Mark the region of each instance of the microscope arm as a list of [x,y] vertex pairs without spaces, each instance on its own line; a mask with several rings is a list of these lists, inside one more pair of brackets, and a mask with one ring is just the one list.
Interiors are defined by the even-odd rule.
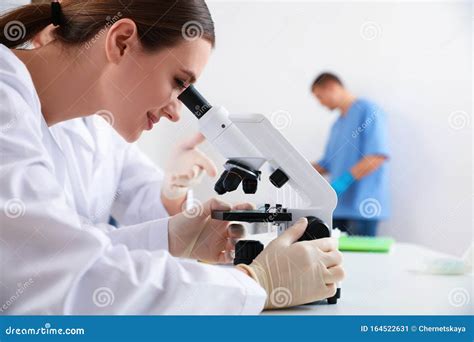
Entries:
[[266,161],[276,170],[269,178],[275,186],[280,187],[287,182],[302,198],[305,202],[305,209],[292,209],[294,222],[300,217],[309,215],[318,217],[330,228],[332,228],[332,215],[337,203],[337,197],[335,192],[329,184],[271,123],[266,117],[260,114],[230,115],[226,109],[220,106],[213,107],[199,94],[195,88],[191,85],[178,97],[199,120],[199,129],[206,138],[224,157],[237,162],[250,172],[254,171],[258,172]]
[[[281,170],[288,178],[288,183],[301,197],[304,200],[306,209],[311,209],[311,214],[318,217],[322,220],[331,228],[332,226],[332,215],[337,203],[337,197],[335,192],[328,182],[315,170],[308,160],[302,156],[284,136],[272,124],[266,117],[260,114],[248,114],[244,115],[231,115],[230,119],[260,153],[271,166],[276,170]],[[302,211],[300,216],[296,212],[297,209],[291,209],[295,216],[293,221],[298,220],[302,216],[306,216]]]

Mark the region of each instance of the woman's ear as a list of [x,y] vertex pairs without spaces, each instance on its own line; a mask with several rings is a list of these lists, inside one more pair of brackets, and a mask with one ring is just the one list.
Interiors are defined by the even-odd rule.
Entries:
[[139,40],[138,39],[137,28],[135,23],[133,20],[126,18],[119,20],[112,25],[109,29],[106,36],[105,41],[105,48],[106,56],[109,62],[113,63],[118,64],[125,53],[130,51],[135,48],[138,44]]
[[53,36],[52,32],[55,28],[53,24],[50,24],[37,34],[35,35],[31,41],[31,43],[34,49],[42,47],[54,40],[54,36]]

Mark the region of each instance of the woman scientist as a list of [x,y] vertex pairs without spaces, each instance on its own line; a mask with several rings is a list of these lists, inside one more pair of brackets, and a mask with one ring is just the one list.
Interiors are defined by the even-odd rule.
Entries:
[[[343,278],[340,254],[332,238],[294,243],[305,231],[307,222],[304,218],[270,244],[251,264],[225,267],[195,262],[228,263],[236,239],[242,236],[242,231],[232,229],[230,223],[210,219],[211,210],[242,209],[252,208],[246,203],[233,206],[215,199],[208,201],[196,216],[185,212],[164,219],[164,210],[176,214],[187,185],[204,169],[211,175],[215,174],[214,164],[205,158],[186,156],[203,139],[199,135],[179,147],[175,158],[179,166],[191,171],[170,170],[162,183],[160,173],[131,143],[138,139],[143,130],[150,129],[163,117],[178,122],[181,105],[176,98],[186,86],[196,80],[203,71],[215,42],[213,21],[203,0],[133,0],[65,1],[60,4],[23,6],[0,17],[0,286],[0,311],[4,314],[254,314],[266,308],[296,305],[332,296],[335,292],[335,283]],[[18,50],[52,23],[54,40],[37,50]],[[202,34],[199,39],[187,39],[183,29],[190,23],[198,24]],[[116,132],[103,128],[90,113],[100,113],[111,123]],[[118,230],[105,223],[111,214],[122,226]]]

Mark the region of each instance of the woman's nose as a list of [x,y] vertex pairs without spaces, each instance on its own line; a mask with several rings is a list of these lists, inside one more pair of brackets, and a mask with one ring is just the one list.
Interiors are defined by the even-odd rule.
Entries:
[[180,101],[176,99],[176,100],[172,102],[162,110],[162,115],[168,118],[170,121],[175,122],[179,121],[180,117],[180,113],[182,106],[181,102]]

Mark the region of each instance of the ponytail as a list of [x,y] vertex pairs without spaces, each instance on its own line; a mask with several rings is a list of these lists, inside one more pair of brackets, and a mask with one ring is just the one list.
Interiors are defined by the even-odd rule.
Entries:
[[50,4],[42,4],[38,5],[28,5],[22,6],[17,9],[8,12],[0,17],[0,43],[10,48],[21,46],[32,39],[33,37],[51,23],[51,8]]

